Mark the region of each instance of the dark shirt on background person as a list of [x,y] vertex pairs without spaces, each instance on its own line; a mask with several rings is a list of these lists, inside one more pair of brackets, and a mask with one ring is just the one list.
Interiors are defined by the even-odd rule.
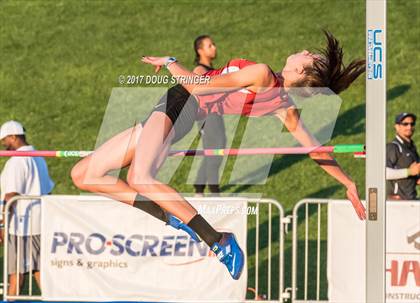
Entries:
[[415,144],[411,139],[414,133],[414,129],[416,121],[416,115],[409,113],[401,113],[396,117],[395,122],[396,136],[392,142],[387,144],[387,159],[386,163],[387,189],[388,199],[397,200],[417,200],[417,195],[416,186],[420,184],[420,159]]
[[[220,180],[219,170],[223,160],[223,156],[212,156],[208,157],[203,157],[202,161],[198,170],[194,186],[196,196],[204,196],[205,187],[208,186],[208,188],[213,195],[217,195],[220,193],[219,178]],[[224,121],[223,117],[217,114],[209,114],[205,120],[198,121],[198,125],[204,149],[224,149],[226,145],[226,137]],[[195,73],[200,75],[214,69],[211,62],[216,58],[217,52],[216,46],[210,36],[206,35],[203,35],[196,38],[194,42],[194,48],[196,56],[195,61],[196,66],[193,71]]]

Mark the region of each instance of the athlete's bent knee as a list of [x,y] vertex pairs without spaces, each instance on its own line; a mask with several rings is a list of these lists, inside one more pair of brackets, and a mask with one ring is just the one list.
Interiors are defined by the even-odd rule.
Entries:
[[79,162],[72,168],[71,173],[71,178],[75,186],[79,188],[79,189],[83,189],[84,187],[84,181],[86,173],[86,170],[84,166],[81,162]]

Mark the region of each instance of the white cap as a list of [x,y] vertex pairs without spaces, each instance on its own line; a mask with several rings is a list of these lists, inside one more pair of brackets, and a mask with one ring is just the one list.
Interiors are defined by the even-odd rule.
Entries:
[[19,122],[15,121],[12,120],[12,121],[5,122],[1,127],[0,132],[0,140],[1,140],[10,135],[24,135],[25,133],[25,131],[23,127]]

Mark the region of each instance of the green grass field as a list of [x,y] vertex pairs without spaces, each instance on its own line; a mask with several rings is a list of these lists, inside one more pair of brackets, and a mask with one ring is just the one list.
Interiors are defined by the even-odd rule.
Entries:
[[[318,48],[323,40],[321,29],[330,29],[343,44],[346,62],[365,55],[365,8],[363,0],[292,0],[279,1],[18,1],[0,1],[0,124],[12,118],[26,125],[28,141],[38,149],[87,150],[94,148],[97,137],[112,89],[118,86],[118,75],[152,75],[152,68],[138,63],[141,55],[173,55],[188,67],[192,67],[193,56],[192,42],[195,37],[204,33],[210,34],[217,43],[219,55],[215,66],[222,66],[229,58],[240,57],[269,64],[275,71],[280,70],[286,57],[294,51]],[[420,114],[419,84],[420,76],[420,57],[418,37],[420,36],[419,1],[389,0],[388,11],[388,139],[393,138],[393,118],[397,112],[408,111]],[[286,214],[290,214],[295,203],[304,197],[344,198],[346,191],[305,156],[279,156],[274,159],[267,182],[259,185],[228,184],[231,169],[235,162],[234,158],[229,159],[222,180],[223,189],[230,193],[262,193],[263,197],[275,198],[283,204]],[[363,143],[365,126],[365,81],[361,77],[341,96],[343,102],[330,144]],[[79,194],[68,176],[75,159],[47,159],[50,173],[56,184],[54,194]],[[358,184],[360,193],[364,197],[364,161],[354,159],[348,155],[339,155],[337,160]],[[192,186],[185,183],[185,176],[189,171],[192,159],[185,159],[170,183],[181,192],[192,192]],[[286,258],[292,254],[289,236],[286,245]],[[420,145],[420,131],[413,138]],[[7,159],[0,159],[1,168]]]

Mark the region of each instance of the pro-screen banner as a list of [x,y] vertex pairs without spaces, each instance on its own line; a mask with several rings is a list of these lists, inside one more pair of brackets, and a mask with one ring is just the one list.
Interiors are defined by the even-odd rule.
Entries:
[[[328,284],[329,302],[356,303],[365,302],[365,268],[366,264],[365,241],[365,222],[360,221],[355,214],[350,202],[335,202],[329,204],[328,227]],[[398,303],[420,302],[420,202],[387,201],[386,242],[386,302]]]
[[[41,265],[42,295],[44,300],[62,300],[81,301],[86,300],[163,301],[183,300],[188,301],[209,300],[232,301],[241,301],[245,299],[247,276],[246,265],[241,279],[237,281],[233,280],[224,266],[217,259],[204,242],[196,243],[186,233],[176,230],[142,211],[125,204],[96,196],[51,196],[42,197],[42,240]],[[229,200],[221,198],[216,201],[196,201],[192,203],[197,209],[205,210],[202,214],[218,231],[234,232],[241,247],[246,251],[247,220],[246,215],[246,199]]]

